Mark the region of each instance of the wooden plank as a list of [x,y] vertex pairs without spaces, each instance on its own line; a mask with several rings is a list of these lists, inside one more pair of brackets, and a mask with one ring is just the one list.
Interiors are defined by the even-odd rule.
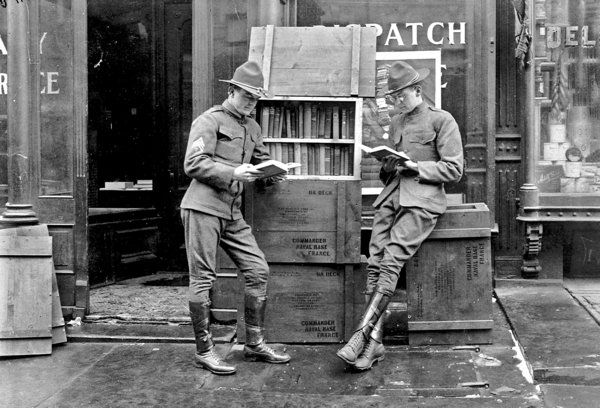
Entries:
[[[376,38],[374,30],[365,28],[335,27],[275,27],[269,70],[269,90],[278,95],[349,96],[351,89],[357,88],[352,86],[353,72],[359,74],[356,78],[358,90],[352,93],[367,97],[375,96],[375,58]],[[250,42],[249,59],[262,64],[268,51],[268,47],[265,28],[253,28]],[[359,45],[356,54],[353,54],[353,29],[358,33],[356,41]],[[353,69],[353,59],[357,62],[358,70]]]
[[414,331],[430,331],[453,330],[466,330],[489,329],[493,329],[493,320],[456,320],[454,321],[427,321],[409,322],[409,330]]
[[359,27],[352,26],[352,51],[351,74],[350,91],[350,95],[357,96],[359,92],[358,84],[359,84],[360,45],[360,36],[361,36]]
[[264,83],[263,87],[266,89],[269,89],[270,79],[271,66],[272,62],[273,44],[274,36],[274,25],[267,25],[265,35],[265,43],[262,64],[262,70],[264,79]]
[[30,339],[0,339],[0,356],[17,356],[40,355],[49,355],[52,351],[52,344],[50,339],[46,338],[37,338],[33,339],[29,338]]
[[[0,256],[0,334],[0,355],[5,356],[51,354],[52,336],[51,332],[52,316],[52,277],[53,265],[51,256],[31,257],[32,250],[40,247],[39,242],[31,242],[45,240],[44,251],[51,250],[51,237],[1,237],[5,240],[9,238],[21,242],[21,249],[26,248],[26,243],[32,244],[28,250],[19,252],[28,254],[22,257],[14,256]],[[32,336],[40,340],[31,340]]]
[[52,322],[52,344],[61,344],[67,342],[64,318],[62,313],[62,309],[58,287],[57,279],[55,271],[53,271],[52,276],[52,304],[51,308]]
[[14,237],[0,236],[0,257],[52,257],[52,241],[51,237]]
[[464,229],[456,228],[454,229],[448,229],[434,230],[427,239],[455,239],[477,237],[491,237],[491,228],[466,228]]
[[4,330],[0,330],[0,338],[4,339],[32,338],[47,338],[49,335],[49,329],[8,329]]
[[375,97],[375,77],[372,73],[376,72],[376,32],[375,28],[363,28],[361,31],[361,36],[359,80],[359,96],[364,97]]
[[333,70],[329,68],[305,68],[283,69],[271,67],[271,91],[278,95],[295,95],[299,96],[312,95],[330,96],[343,95],[347,95],[349,82],[351,77],[351,71],[349,68]]
[[[338,234],[336,241],[336,254],[339,254],[340,259],[344,252],[344,246],[345,244],[344,235],[340,236],[339,235],[344,233],[346,221],[345,201],[346,197],[345,192],[346,183],[338,183],[337,206],[336,212],[337,218],[337,228]],[[335,261],[339,261],[337,256]]]
[[349,339],[352,335],[354,331],[354,327],[355,313],[354,306],[357,301],[355,297],[356,276],[354,270],[358,271],[359,267],[351,265],[344,265],[344,274],[345,278],[344,283],[344,329],[343,331],[345,339]]

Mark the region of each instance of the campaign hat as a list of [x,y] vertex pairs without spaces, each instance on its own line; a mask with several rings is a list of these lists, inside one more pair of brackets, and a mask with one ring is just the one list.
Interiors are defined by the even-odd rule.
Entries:
[[258,63],[251,61],[247,61],[237,68],[234,73],[232,79],[226,80],[221,79],[220,81],[235,85],[258,97],[269,97],[270,95],[268,91],[263,88],[264,83],[264,79],[261,68]]
[[386,94],[391,94],[399,91],[407,87],[415,84],[425,79],[429,75],[430,71],[428,68],[423,68],[415,70],[411,65],[404,61],[395,61],[389,69],[388,82],[388,90]]

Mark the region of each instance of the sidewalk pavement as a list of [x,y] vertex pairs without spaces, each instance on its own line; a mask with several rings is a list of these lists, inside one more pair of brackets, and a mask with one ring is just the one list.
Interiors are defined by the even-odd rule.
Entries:
[[[77,342],[85,331],[81,328],[69,332],[70,343],[54,349],[50,356],[5,359],[0,361],[0,406],[13,408],[30,407],[190,407],[195,406],[218,407],[518,407],[543,407],[540,389],[534,385],[500,306],[495,302],[493,344],[480,346],[480,350],[455,350],[452,346],[418,347],[388,344],[386,358],[371,370],[360,373],[350,371],[334,354],[340,345],[274,345],[286,349],[293,359],[290,364],[276,365],[244,361],[242,346],[230,341],[230,329],[223,327],[217,328],[217,350],[238,367],[238,374],[222,378],[192,365],[193,344],[169,341],[170,334],[146,327],[134,334],[113,333],[112,342],[93,342],[93,334],[87,333],[86,342]],[[191,326],[176,327],[180,335]],[[83,324],[94,328],[98,324]]]
[[540,384],[540,389],[547,407],[579,408],[600,407],[600,307],[600,280],[589,279],[556,281],[516,280],[497,280],[495,291],[501,306],[504,310],[528,361],[536,384]]

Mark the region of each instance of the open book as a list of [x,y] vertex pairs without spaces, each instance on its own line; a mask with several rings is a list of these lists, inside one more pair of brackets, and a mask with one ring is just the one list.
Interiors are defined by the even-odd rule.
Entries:
[[374,157],[378,160],[381,161],[383,158],[391,155],[397,158],[401,159],[402,162],[410,160],[410,159],[405,153],[401,151],[397,151],[387,146],[382,145],[372,148],[361,144],[361,150],[370,155]]
[[271,159],[253,166],[253,170],[259,170],[263,173],[258,178],[263,178],[275,176],[282,174],[286,174],[291,169],[296,168],[301,166],[301,164],[292,162],[288,163],[283,163],[277,160]]

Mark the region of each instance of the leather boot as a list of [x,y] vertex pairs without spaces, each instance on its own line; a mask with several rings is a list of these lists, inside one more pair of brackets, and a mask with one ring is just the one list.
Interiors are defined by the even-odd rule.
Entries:
[[260,299],[254,296],[245,295],[245,309],[246,343],[244,347],[244,355],[246,359],[257,360],[277,364],[283,364],[289,362],[291,358],[288,354],[278,352],[267,346],[263,336],[264,328],[264,321],[266,306],[266,299]]
[[194,363],[197,367],[205,369],[217,375],[226,375],[233,374],[237,371],[235,366],[227,365],[215,351],[210,331],[210,305],[193,302],[189,302],[190,315],[194,331],[196,343],[196,351]]
[[382,343],[383,333],[383,325],[389,313],[387,310],[381,316],[372,330],[367,344],[353,366],[358,370],[365,370],[370,369],[375,362],[381,361],[384,359],[385,349]]
[[347,363],[351,365],[355,364],[356,360],[363,350],[373,329],[387,307],[391,296],[385,294],[377,288],[370,297],[367,307],[355,332],[346,345],[337,352],[337,356]]

